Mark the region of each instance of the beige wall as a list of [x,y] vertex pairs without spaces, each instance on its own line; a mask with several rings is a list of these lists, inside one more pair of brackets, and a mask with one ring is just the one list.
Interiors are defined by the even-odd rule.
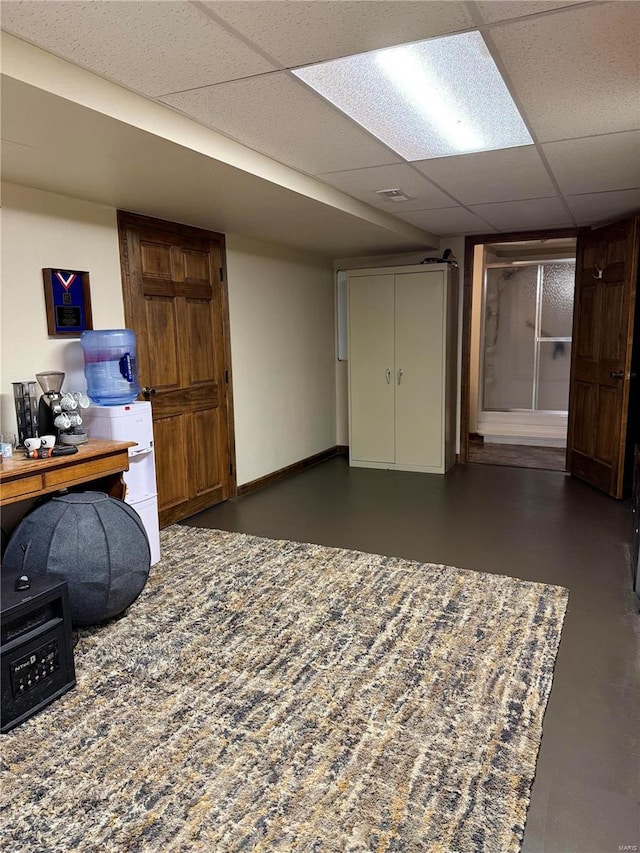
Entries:
[[[334,307],[333,276],[330,262],[317,257],[234,236],[228,238],[227,248],[236,432],[236,460],[239,485],[335,445]],[[61,370],[67,373],[65,389],[85,388],[81,347],[78,339],[67,341],[48,338],[42,275],[42,267],[63,267],[90,271],[93,316],[95,328],[122,328],[124,320],[115,209],[24,187],[3,184],[1,299],[2,328],[1,353],[2,432],[11,437],[16,430],[11,381],[34,380],[36,371]]]
[[249,482],[336,445],[334,346],[334,277],[330,262],[316,256],[233,235],[227,235],[227,253],[238,485]]
[[2,433],[11,438],[17,429],[11,382],[35,379],[36,372],[59,369],[67,374],[63,388],[70,390],[84,390],[83,358],[79,339],[66,340],[48,337],[42,268],[55,267],[89,271],[94,328],[121,328],[124,324],[115,209],[7,183],[2,186],[1,332],[1,385]]

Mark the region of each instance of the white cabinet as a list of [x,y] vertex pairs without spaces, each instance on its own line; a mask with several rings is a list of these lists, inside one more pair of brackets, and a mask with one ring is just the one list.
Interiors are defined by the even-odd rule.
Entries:
[[385,268],[348,271],[349,317],[349,397],[350,461],[351,466],[387,468],[444,474],[455,462],[457,359],[457,278],[455,269],[446,264]]

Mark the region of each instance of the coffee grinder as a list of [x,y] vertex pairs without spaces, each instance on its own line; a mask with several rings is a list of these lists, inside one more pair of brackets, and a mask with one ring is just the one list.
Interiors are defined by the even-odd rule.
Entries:
[[54,423],[55,418],[63,412],[61,404],[62,395],[61,389],[65,376],[65,372],[55,371],[36,373],[36,378],[41,386],[43,393],[39,400],[38,419],[38,431],[40,435],[57,434],[57,429]]

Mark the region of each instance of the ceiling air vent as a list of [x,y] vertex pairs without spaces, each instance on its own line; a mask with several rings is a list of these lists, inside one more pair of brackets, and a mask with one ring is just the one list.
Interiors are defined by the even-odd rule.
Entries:
[[390,189],[375,191],[377,195],[378,195],[387,200],[394,202],[400,202],[409,200],[410,197],[399,188],[393,188],[395,189]]

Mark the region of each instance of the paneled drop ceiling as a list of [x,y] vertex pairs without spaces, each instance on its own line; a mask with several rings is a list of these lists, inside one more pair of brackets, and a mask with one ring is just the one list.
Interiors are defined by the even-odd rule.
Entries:
[[[244,171],[226,167],[221,194],[212,186],[210,199],[192,199],[198,175],[221,169],[203,154],[188,153],[192,178],[184,190],[174,185],[175,218],[223,230],[233,230],[327,252],[400,251],[429,245],[429,235],[489,233],[603,223],[640,210],[640,2],[561,2],[557,0],[490,0],[479,2],[420,2],[416,0],[285,0],[182,2],[146,0],[2,0],[1,26],[5,32],[162,106],[168,117],[179,114],[320,183],[335,195],[312,192],[288,208],[292,193],[253,187]],[[534,141],[530,145],[408,162],[293,75],[294,68],[389,46],[470,31],[480,31]],[[44,180],[45,169],[69,177],[73,162],[64,163],[64,144],[55,145],[55,163],[37,143],[37,116],[26,121],[16,113],[30,106],[45,113],[46,86],[35,93],[28,87],[16,95],[15,80],[3,105],[4,179],[61,191],[54,179]],[[72,190],[77,195],[172,218],[170,205],[150,202],[130,163],[124,175],[96,140],[96,161],[123,189],[110,194],[80,170]],[[144,133],[118,127],[103,130],[114,137],[110,156],[122,158],[128,133],[144,174]],[[392,216],[381,219],[362,213],[366,208],[336,203],[342,194]],[[394,203],[376,194],[377,190],[400,188],[409,200]],[[283,224],[280,232],[269,215],[269,204],[282,205]],[[73,120],[82,125],[84,114],[79,107]],[[179,151],[171,151],[179,176]]]

